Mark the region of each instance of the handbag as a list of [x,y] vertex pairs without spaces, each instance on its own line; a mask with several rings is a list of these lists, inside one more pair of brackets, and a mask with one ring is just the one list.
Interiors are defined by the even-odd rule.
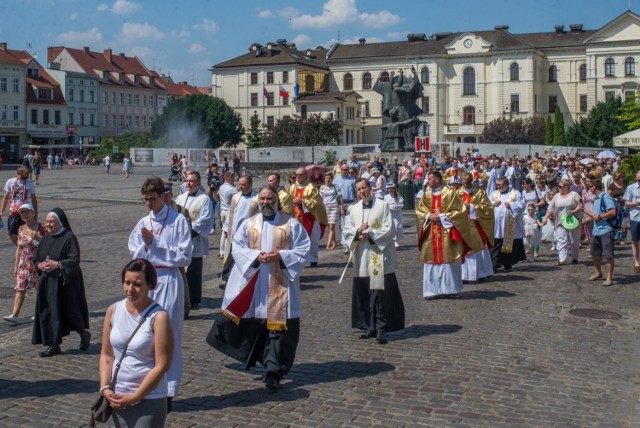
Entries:
[[[101,392],[100,395],[91,407],[91,416],[89,424],[90,428],[94,428],[97,422],[106,423],[110,418],[112,413],[112,409],[107,399],[106,399]],[[142,317],[137,326],[126,343],[123,350],[120,360],[116,363],[116,367],[109,386],[112,391],[116,384],[117,375],[128,348],[129,344],[150,313],[159,304],[154,302],[154,303],[145,313]]]

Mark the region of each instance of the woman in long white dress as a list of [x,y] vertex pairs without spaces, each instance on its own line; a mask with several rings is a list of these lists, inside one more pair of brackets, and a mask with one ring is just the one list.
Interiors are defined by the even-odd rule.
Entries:
[[404,200],[398,193],[395,184],[391,183],[387,185],[387,193],[383,200],[389,205],[396,232],[394,239],[395,248],[399,246],[399,241],[403,236],[403,216]]

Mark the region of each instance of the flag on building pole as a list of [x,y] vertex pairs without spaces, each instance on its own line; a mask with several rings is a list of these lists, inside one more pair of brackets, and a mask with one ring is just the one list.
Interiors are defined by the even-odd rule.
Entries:
[[279,88],[279,95],[284,98],[287,99],[289,98],[289,94],[288,93],[282,85],[280,85]]
[[267,87],[263,87],[263,96],[264,98],[268,98],[270,97],[269,93],[266,88]]
[[297,99],[299,96],[300,86],[298,82],[296,82],[294,86],[294,94]]

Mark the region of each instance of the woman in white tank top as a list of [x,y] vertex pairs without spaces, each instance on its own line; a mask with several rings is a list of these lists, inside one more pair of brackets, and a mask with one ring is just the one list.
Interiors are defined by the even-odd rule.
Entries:
[[[149,291],[155,287],[157,282],[157,275],[154,268],[149,261],[142,259],[134,259],[123,268],[121,276],[126,298],[110,306],[105,317],[100,362],[100,393],[104,395],[112,406],[115,427],[161,427],[165,424],[168,407],[166,373],[171,364],[173,349],[173,336],[167,312],[149,297]],[[117,374],[115,385],[111,386],[116,364],[121,358],[127,342],[129,343]],[[146,317],[137,331],[133,334],[144,317]]]

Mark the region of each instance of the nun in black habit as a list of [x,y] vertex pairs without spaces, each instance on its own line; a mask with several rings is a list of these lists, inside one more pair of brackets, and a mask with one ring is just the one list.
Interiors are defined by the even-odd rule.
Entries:
[[72,231],[64,211],[55,207],[45,218],[45,227],[48,233],[41,240],[36,252],[34,262],[40,273],[40,282],[37,290],[35,314],[32,337],[32,343],[46,345],[46,349],[39,353],[40,357],[49,357],[61,353],[62,338],[74,331],[80,335],[80,350],[85,350],[90,346],[89,318],[82,272],[80,268],[80,251],[78,241]]

